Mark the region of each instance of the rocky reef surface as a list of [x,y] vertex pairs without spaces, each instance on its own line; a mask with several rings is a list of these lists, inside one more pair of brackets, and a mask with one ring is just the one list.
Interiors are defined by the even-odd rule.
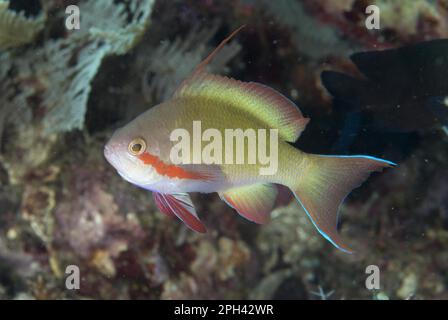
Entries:
[[[347,154],[374,154],[398,162],[398,167],[373,176],[347,199],[341,208],[340,227],[342,236],[357,252],[352,256],[337,250],[321,237],[301,208],[294,201],[276,209],[269,225],[259,226],[244,220],[214,194],[195,194],[192,199],[209,232],[203,235],[193,233],[179,222],[159,213],[149,193],[122,180],[103,157],[103,146],[114,130],[145,110],[169,97],[181,80],[231,31],[244,23],[247,27],[223,52],[210,69],[242,80],[260,82],[275,88],[295,101],[312,121],[296,146],[308,152],[332,154],[338,139],[344,138],[341,115],[333,108],[332,99],[320,82],[321,70],[355,71],[348,54],[361,50],[392,47],[448,36],[446,0],[409,2],[343,0],[325,1],[263,0],[199,1],[187,0],[159,1],[56,0],[28,1],[0,0],[0,298],[5,299],[419,299],[448,299],[446,268],[448,264],[448,136],[438,127],[412,132],[376,132],[351,140]],[[364,9],[369,3],[381,7],[383,27],[380,31],[363,29]],[[80,6],[81,30],[69,30],[65,27],[66,7],[72,3]],[[368,290],[365,285],[368,265],[377,265],[381,272],[381,289]],[[81,274],[79,291],[66,289],[66,267],[76,265]]]

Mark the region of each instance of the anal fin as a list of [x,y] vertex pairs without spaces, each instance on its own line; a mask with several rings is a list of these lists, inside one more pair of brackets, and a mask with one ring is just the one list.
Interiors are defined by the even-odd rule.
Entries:
[[226,203],[237,211],[240,215],[253,222],[260,224],[264,224],[268,222],[270,218],[270,214],[274,207],[277,195],[277,189],[273,184],[257,184],[233,188],[218,194]]

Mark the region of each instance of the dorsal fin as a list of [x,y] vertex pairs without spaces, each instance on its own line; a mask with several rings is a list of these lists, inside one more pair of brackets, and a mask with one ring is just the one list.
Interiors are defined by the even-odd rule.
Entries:
[[193,76],[198,73],[203,72],[205,72],[206,67],[222,49],[239,31],[245,27],[245,25],[243,25],[234,31],[218,45],[211,54],[198,65],[193,71]]
[[304,118],[298,107],[291,101],[280,93],[273,89],[264,85],[253,82],[244,82],[229,78],[210,74],[206,72],[205,68],[231,38],[237,34],[244,26],[242,26],[221,42],[217,48],[204,60],[195,68],[191,76],[182,82],[182,83],[175,93],[173,98],[197,97],[201,97],[213,100],[220,100],[247,112],[251,115],[259,119],[270,128],[279,129],[279,137],[287,141],[292,142],[296,141],[310,119]]
[[221,50],[239,31],[245,27],[244,24],[234,31],[217,46],[200,64],[196,66],[193,70],[190,76],[183,81],[174,93],[174,97],[179,96],[185,87],[187,87],[198,78],[205,74],[206,74],[206,67]]

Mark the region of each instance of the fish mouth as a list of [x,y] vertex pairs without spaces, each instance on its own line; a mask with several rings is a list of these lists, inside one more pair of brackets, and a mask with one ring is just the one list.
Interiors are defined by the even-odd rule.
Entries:
[[127,181],[129,181],[129,180],[119,169],[120,165],[119,164],[120,162],[118,158],[115,154],[113,150],[110,146],[106,145],[104,148],[104,156],[109,164],[113,167],[120,176]]
[[127,181],[129,181],[129,178],[122,172],[123,164],[120,158],[116,149],[108,143],[108,144],[105,145],[103,152],[104,156],[107,161],[117,172],[121,177]]
[[107,161],[111,165],[116,169],[118,169],[119,162],[118,159],[116,152],[113,147],[109,144],[106,144],[103,151],[104,156]]
[[104,156],[108,162],[112,164],[111,162],[112,154],[113,152],[111,147],[107,144],[106,144],[103,151]]

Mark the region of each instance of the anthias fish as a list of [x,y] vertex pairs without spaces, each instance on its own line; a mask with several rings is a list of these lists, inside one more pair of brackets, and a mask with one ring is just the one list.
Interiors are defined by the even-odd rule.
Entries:
[[[230,78],[209,74],[206,70],[206,66],[241,27],[228,37],[201,63],[197,66],[190,77],[182,82],[171,99],[151,108],[114,133],[104,149],[105,157],[123,178],[133,184],[153,192],[155,202],[162,213],[172,217],[177,217],[193,230],[204,233],[206,229],[200,220],[189,195],[190,192],[218,193],[222,200],[250,221],[261,224],[267,223],[277,197],[277,185],[283,185],[290,189],[319,232],[336,247],[346,252],[352,252],[342,241],[337,230],[338,207],[349,192],[363,182],[371,172],[393,165],[391,162],[367,156],[327,156],[303,153],[290,144],[297,140],[309,121],[294,103],[276,91],[259,83],[238,81]],[[266,169],[266,164],[259,161],[249,162],[253,155],[249,150],[252,141],[257,141],[257,146],[272,155],[277,151],[275,170],[261,175],[261,169]],[[243,140],[243,145],[236,143],[229,146],[222,141],[230,129],[246,133],[252,130],[259,133],[258,140],[250,140],[248,133]],[[197,135],[198,125],[203,133],[199,142],[193,139],[192,143],[181,141],[185,148],[179,154],[184,161],[173,160],[173,150],[179,149],[181,132],[187,132],[192,137]],[[229,162],[227,156],[236,154],[238,146],[243,148],[242,161]],[[212,161],[198,161],[198,150],[207,153],[207,147]],[[210,151],[210,144],[224,147],[224,151],[214,148]]]

